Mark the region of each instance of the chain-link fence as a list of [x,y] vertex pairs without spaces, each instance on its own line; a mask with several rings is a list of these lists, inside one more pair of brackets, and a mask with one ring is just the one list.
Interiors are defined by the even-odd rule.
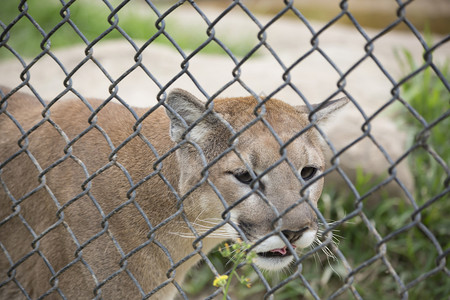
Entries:
[[[381,29],[361,27],[361,17],[352,9],[353,1],[329,1],[338,12],[325,24],[311,21],[300,2],[280,1],[263,15],[255,14],[261,3],[238,1],[56,1],[7,1],[0,3],[0,74],[1,82],[0,137],[0,294],[2,299],[126,299],[214,298],[321,299],[448,299],[450,291],[449,250],[449,139],[450,123],[448,70],[449,36],[421,33],[410,14],[416,2],[423,6],[441,5],[437,12],[449,12],[447,1],[379,1],[390,10]],[[346,100],[330,101],[345,96],[350,101],[342,108]],[[272,99],[281,99],[293,106],[283,104]],[[326,184],[320,200],[322,180]]]

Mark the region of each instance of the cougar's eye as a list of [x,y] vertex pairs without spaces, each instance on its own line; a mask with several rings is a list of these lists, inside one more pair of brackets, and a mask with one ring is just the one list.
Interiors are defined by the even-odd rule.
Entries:
[[235,173],[233,173],[233,174],[236,179],[242,183],[246,184],[250,184],[250,183],[253,179],[250,173],[246,171],[243,172]]
[[304,167],[301,171],[300,176],[301,174],[302,179],[306,181],[311,180],[309,179],[313,178],[317,171],[317,168],[313,167]]

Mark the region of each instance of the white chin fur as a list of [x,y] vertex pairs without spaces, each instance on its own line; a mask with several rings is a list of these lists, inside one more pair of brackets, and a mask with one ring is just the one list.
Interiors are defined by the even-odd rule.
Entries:
[[278,271],[290,265],[294,259],[293,255],[288,255],[290,256],[275,258],[266,258],[258,256],[255,258],[254,263],[260,268],[264,270],[271,271]]
[[[262,269],[270,271],[278,271],[288,266],[292,263],[294,259],[294,255],[290,255],[283,257],[267,257],[257,256],[254,261],[256,265]],[[272,236],[265,240],[254,249],[257,253],[270,251],[271,250],[285,247],[286,246],[282,239],[278,236]],[[309,229],[302,236],[296,243],[295,241],[295,246],[299,248],[303,248],[307,247],[312,244],[316,236],[317,230]]]

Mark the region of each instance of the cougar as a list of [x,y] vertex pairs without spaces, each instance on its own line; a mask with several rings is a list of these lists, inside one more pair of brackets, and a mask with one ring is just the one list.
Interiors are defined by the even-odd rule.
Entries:
[[207,105],[184,90],[177,89],[170,92],[164,103],[151,109],[133,108],[111,101],[106,104],[97,100],[65,100],[46,103],[31,95],[2,88],[0,125],[0,299],[49,298],[87,299],[96,297],[106,299],[133,299],[151,296],[157,299],[173,299],[190,267],[223,240],[240,238],[252,245],[251,250],[256,251],[255,265],[268,270],[281,270],[294,262],[294,251],[307,247],[314,241],[318,228],[316,205],[322,191],[325,165],[321,136],[314,124],[320,124],[349,101],[345,98],[329,102],[321,107],[315,106],[313,115],[306,106],[292,106],[275,99],[258,101],[253,97],[216,99]]

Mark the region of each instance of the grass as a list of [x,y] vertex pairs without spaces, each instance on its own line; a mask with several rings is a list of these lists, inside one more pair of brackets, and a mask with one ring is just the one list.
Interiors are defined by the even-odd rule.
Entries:
[[[444,113],[449,111],[450,107],[450,94],[442,82],[429,66],[417,76],[404,83],[403,88],[403,96],[416,112],[429,124],[436,120]],[[445,177],[444,169],[430,156],[424,148],[419,148],[412,154],[411,168],[417,170],[425,170],[432,176],[417,176],[416,186],[419,187],[418,192],[417,199],[426,199],[431,195],[435,195],[442,190],[443,181]],[[450,149],[447,144],[450,139],[450,118],[446,118],[430,129],[427,143],[447,164],[450,160]],[[412,138],[417,138],[417,134],[424,130],[424,125],[410,113],[404,112],[403,117],[406,127],[410,130]],[[414,61],[410,53],[403,51],[403,69],[409,68],[415,71],[418,67]],[[448,63],[439,69],[443,74],[444,78],[450,79],[450,72]]]
[[[44,34],[39,31],[26,16],[20,18],[9,31],[9,39],[7,44],[24,57],[34,57],[42,52],[42,48],[47,43],[43,39],[56,27],[60,27],[48,37],[52,50],[63,47],[92,42],[99,38],[106,31],[110,32],[101,40],[123,39],[127,36],[134,40],[146,41],[157,35],[154,43],[167,45],[173,47],[172,42],[162,34],[158,34],[158,29],[156,25],[157,16],[149,6],[143,5],[125,5],[117,14],[117,19],[113,18],[109,21],[107,20],[112,10],[100,1],[77,1],[69,6],[70,18],[74,26],[64,21],[61,15],[62,4],[56,0],[41,0],[39,1],[28,1],[28,15],[38,23]],[[165,20],[165,30],[183,50],[189,53],[203,44],[208,38],[206,33],[207,27],[206,23],[195,22],[191,24],[177,19],[169,15]],[[236,38],[221,37],[220,39],[235,56],[244,56],[254,45],[249,41],[256,40],[256,37],[251,38],[243,33]],[[18,1],[3,1],[0,10],[0,20],[3,24],[4,29],[9,24],[20,14]],[[212,41],[201,50],[202,53],[226,55],[225,51],[216,42]],[[0,52],[0,59],[13,58],[12,54],[2,46]],[[116,8],[121,1],[113,0],[109,2]],[[81,32],[84,38],[77,33],[73,26]],[[118,19],[117,27],[110,25]]]

